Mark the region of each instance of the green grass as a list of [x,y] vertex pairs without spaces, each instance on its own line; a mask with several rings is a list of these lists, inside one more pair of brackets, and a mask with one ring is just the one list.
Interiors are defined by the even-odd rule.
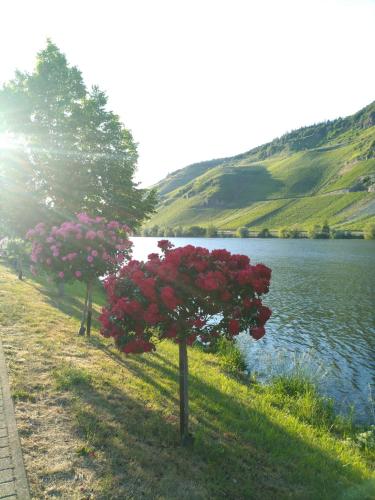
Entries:
[[344,189],[354,185],[360,177],[365,176],[369,174],[374,174],[374,162],[371,160],[363,160],[365,161],[360,161],[346,167],[344,166],[338,174],[338,179],[325,188],[325,191],[330,191]]
[[[324,194],[299,198],[291,198],[279,200],[272,200],[254,203],[249,206],[238,209],[210,209],[188,208],[187,204],[194,200],[181,200],[156,216],[152,222],[161,226],[172,226],[176,225],[189,226],[195,224],[206,226],[210,223],[223,230],[235,230],[239,227],[246,226],[254,230],[266,227],[270,229],[279,229],[286,226],[298,225],[303,229],[307,230],[310,226],[327,221],[332,227],[356,221],[353,228],[361,230],[367,219],[366,206],[372,214],[375,206],[375,193],[358,192],[356,193],[332,194]],[[362,217],[360,211],[364,211]],[[177,211],[181,207],[181,212]]]
[[315,385],[307,375],[298,372],[288,375],[282,375],[274,377],[270,384],[264,388],[265,395],[269,397],[273,405],[293,415],[301,421],[318,428],[333,432],[341,436],[348,436],[353,434],[354,428],[351,417],[341,417],[335,414],[333,402],[331,399],[321,397],[318,392]]
[[78,337],[79,313],[84,291],[78,286],[72,287],[73,297],[59,298],[54,288],[29,278],[22,283],[7,267],[0,265],[0,328],[10,374],[12,392],[21,396],[15,398],[17,418],[28,476],[34,498],[52,497],[109,499],[114,498],[197,499],[235,498],[240,499],[289,498],[302,499],[331,499],[335,498],[370,499],[375,495],[375,478],[371,456],[346,438],[352,430],[338,424],[328,407],[318,406],[318,397],[306,383],[276,381],[270,386],[250,384],[227,373],[218,356],[195,349],[189,349],[191,430],[196,438],[192,447],[182,449],[178,443],[178,354],[175,344],[168,342],[161,344],[155,354],[123,356],[113,348],[112,343],[96,335],[89,339]]
[[225,338],[220,338],[217,343],[213,351],[218,357],[219,364],[223,371],[227,373],[235,376],[239,376],[243,375],[247,368],[245,358],[243,354],[237,347],[234,343],[230,341]]

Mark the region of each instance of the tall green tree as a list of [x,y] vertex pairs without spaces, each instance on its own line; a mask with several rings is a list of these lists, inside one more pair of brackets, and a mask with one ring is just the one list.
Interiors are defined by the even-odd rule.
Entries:
[[237,231],[237,235],[242,238],[249,238],[250,234],[249,229],[246,227],[239,227]]
[[135,227],[154,210],[155,192],[138,188],[133,179],[137,164],[137,148],[130,131],[124,127],[117,115],[107,109],[107,96],[97,87],[88,90],[78,69],[69,65],[64,54],[49,40],[45,49],[38,53],[36,67],[32,73],[24,73],[17,71],[13,80],[4,85],[0,92],[0,132],[12,134],[28,166],[27,183],[20,178],[19,172],[14,177],[15,159],[12,164],[2,158],[0,168],[0,188],[8,187],[10,176],[20,184],[12,189],[17,192],[27,193],[26,198],[34,197],[36,204],[48,210],[50,217],[57,221],[71,216],[75,213],[83,211],[125,221],[131,226]]
[[33,167],[24,152],[12,149],[0,148],[0,226],[3,228],[2,233],[12,237],[17,236],[23,236],[28,228],[34,225],[41,220],[45,220],[49,214],[47,206],[43,200],[43,194],[34,181],[34,176]]
[[210,238],[214,238],[218,236],[218,232],[217,227],[211,224],[205,229],[206,236]]

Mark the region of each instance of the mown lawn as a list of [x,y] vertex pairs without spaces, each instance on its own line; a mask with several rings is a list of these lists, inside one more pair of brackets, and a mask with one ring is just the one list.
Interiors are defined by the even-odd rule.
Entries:
[[306,423],[279,404],[279,398],[260,388],[222,373],[216,356],[190,349],[190,383],[191,426],[196,440],[191,448],[181,448],[178,443],[177,352],[175,344],[163,343],[155,354],[122,356],[109,343],[96,334],[89,340],[77,336],[81,298],[79,287],[67,288],[73,297],[59,298],[54,289],[29,278],[21,283],[10,269],[0,264],[0,330],[7,359],[24,457],[33,498],[102,499],[279,499],[290,498],[313,499],[372,499],[375,494],[375,477],[368,459],[357,450],[325,429]]

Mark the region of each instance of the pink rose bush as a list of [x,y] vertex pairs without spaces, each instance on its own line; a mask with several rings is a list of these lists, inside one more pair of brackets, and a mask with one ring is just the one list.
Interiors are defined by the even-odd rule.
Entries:
[[79,280],[85,283],[87,288],[80,331],[80,336],[86,332],[90,336],[92,311],[92,288],[96,279],[117,271],[126,259],[130,258],[132,243],[128,240],[129,227],[116,221],[108,221],[102,217],[91,217],[84,213],[76,214],[76,219],[64,222],[59,226],[48,227],[45,223],[40,223],[28,231],[26,236],[32,243],[31,261],[32,261],[31,271],[36,274],[41,270],[48,272],[58,284],[75,280]]
[[32,243],[31,259],[32,263],[32,270],[34,274],[42,269],[52,275],[55,280],[67,282],[78,279],[87,283],[95,278],[103,276],[109,273],[114,273],[120,267],[124,260],[129,258],[132,243],[128,239],[129,227],[114,221],[107,222],[103,217],[90,218],[86,213],[78,214],[74,220],[64,222],[59,226],[49,227],[43,223],[38,224],[27,232],[26,236]]

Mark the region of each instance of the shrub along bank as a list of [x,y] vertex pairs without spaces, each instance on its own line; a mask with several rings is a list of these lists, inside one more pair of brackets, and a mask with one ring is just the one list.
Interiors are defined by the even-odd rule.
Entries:
[[341,228],[331,227],[325,221],[322,225],[316,224],[307,228],[303,228],[297,225],[293,225],[289,227],[283,227],[279,229],[272,229],[266,228],[256,229],[244,226],[240,227],[235,231],[227,230],[223,230],[213,225],[206,227],[200,226],[180,227],[160,227],[156,225],[145,228],[137,235],[147,237],[184,237],[193,238],[197,237],[222,238],[234,237],[243,238],[282,238],[297,239],[301,238],[320,239],[375,239],[375,224],[369,224],[365,226],[364,231],[353,231]]

